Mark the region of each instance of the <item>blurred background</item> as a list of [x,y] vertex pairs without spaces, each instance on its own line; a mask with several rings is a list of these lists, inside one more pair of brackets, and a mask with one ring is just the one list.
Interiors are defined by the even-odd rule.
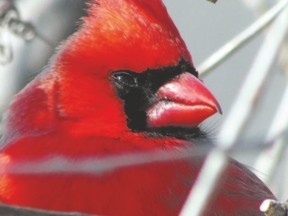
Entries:
[[[0,0],[0,109],[1,117],[14,95],[30,80],[45,67],[58,44],[77,29],[79,22],[79,17],[85,15],[85,0],[41,0]],[[193,56],[193,60],[196,67],[227,42],[242,31],[278,1],[274,0],[235,0],[231,1],[219,0],[216,5],[204,0],[181,0],[181,2],[173,0],[163,0],[168,10]],[[237,95],[263,41],[265,30],[249,43],[202,79],[218,99],[223,109],[223,116],[215,116],[203,125],[216,137]],[[247,127],[245,128],[241,143],[246,146],[255,143],[261,143],[266,135],[279,103],[287,81],[283,64],[276,63],[270,73],[269,82],[263,89],[264,97],[259,98],[260,102],[259,106],[255,109]],[[282,201],[288,198],[288,193],[287,189],[279,187],[281,181],[285,181],[285,176],[288,171],[286,165],[286,157],[282,157],[277,176],[270,186]],[[254,149],[244,152],[235,155],[238,159],[252,167],[259,152]],[[8,12],[24,23],[22,30],[13,30],[13,25],[7,25],[7,16]]]

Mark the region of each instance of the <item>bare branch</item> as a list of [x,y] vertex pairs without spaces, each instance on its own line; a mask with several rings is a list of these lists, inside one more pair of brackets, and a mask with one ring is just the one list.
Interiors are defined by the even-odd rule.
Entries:
[[32,23],[28,22],[22,20],[18,11],[13,2],[8,0],[0,0],[0,64],[4,65],[12,61],[13,58],[12,53],[12,48],[7,41],[3,41],[3,34],[8,31],[26,41],[31,41],[36,38],[37,38],[50,47],[55,47],[49,40],[39,33]]
[[264,213],[265,215],[266,216],[287,216],[288,210],[288,203],[285,203],[279,202],[275,200],[267,199],[262,203],[260,207],[260,211]]
[[213,3],[215,3],[219,0],[206,0]]
[[201,64],[197,67],[200,75],[202,77],[206,75],[216,67],[223,62],[229,58],[234,53],[246,44],[252,39],[256,36],[272,22],[274,21],[274,20],[288,4],[288,0],[282,0],[275,6],[267,12],[262,16],[255,22],[242,32],[222,47]]
[[[284,154],[287,147],[287,135],[278,136],[276,135],[288,129],[288,118],[287,114],[288,100],[288,83],[285,90],[283,95],[281,103],[277,111],[274,119],[269,130],[266,140],[267,141],[271,140],[274,137],[278,137],[274,141],[274,145],[267,149],[262,152],[258,158],[255,164],[254,168],[260,172],[258,173],[265,173],[265,175],[261,178],[266,184],[270,183],[270,182],[281,159]],[[269,158],[269,160],[266,159]]]
[[193,148],[185,148],[185,151],[180,149],[174,150],[159,151],[142,153],[134,153],[116,156],[107,156],[103,158],[95,157],[82,158],[77,160],[61,156],[48,157],[49,159],[38,160],[12,161],[5,159],[5,155],[0,155],[0,175],[7,174],[52,174],[59,173],[80,174],[84,174],[88,173],[92,175],[97,175],[117,170],[122,168],[141,165],[146,164],[151,164],[161,162],[166,162],[170,161],[177,160],[187,159],[199,156],[203,156],[207,154],[211,148],[207,147],[197,147],[197,149]]
[[[219,178],[225,169],[228,160],[224,152],[231,150],[236,145],[243,128],[248,121],[252,110],[254,109],[257,104],[257,100],[260,95],[260,91],[262,88],[274,63],[281,45],[284,40],[288,30],[287,19],[288,21],[288,9],[286,9],[276,21],[267,34],[264,43],[259,52],[254,64],[251,69],[242,88],[240,93],[220,131],[218,142],[217,142],[219,149],[216,149],[209,154],[201,170],[189,196],[184,206],[180,215],[183,216],[193,215],[198,216],[202,214],[216,186]],[[288,5],[288,1],[281,1],[286,6]],[[201,190],[201,199],[199,199],[199,193],[196,193]],[[209,178],[205,177],[210,170]],[[203,182],[205,182],[204,188],[203,186]]]

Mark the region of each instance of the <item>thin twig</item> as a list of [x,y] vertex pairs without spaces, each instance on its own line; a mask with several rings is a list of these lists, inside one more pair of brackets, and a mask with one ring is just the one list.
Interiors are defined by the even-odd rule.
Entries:
[[287,216],[288,210],[288,203],[285,203],[279,202],[275,200],[267,199],[262,203],[260,207],[260,211],[264,213],[265,215],[266,216]]
[[213,3],[215,3],[219,0],[206,0]]
[[[77,174],[103,175],[103,173],[112,172],[130,167],[151,164],[181,160],[188,160],[196,157],[200,157],[204,158],[211,150],[211,145],[203,146],[199,145],[196,147],[190,147],[167,150],[161,150],[143,153],[134,153],[119,155],[114,155],[103,157],[91,156],[75,160],[75,158],[67,157],[60,155],[55,155],[52,157],[35,160],[10,160],[9,156],[0,153],[0,175],[10,174],[31,175],[45,174],[52,175],[63,173],[72,175]],[[237,150],[242,152],[249,153],[253,149],[261,151],[268,146],[265,146],[261,143],[257,144],[256,146],[254,142],[252,148],[248,145],[250,147],[245,147],[241,146],[237,147]]]
[[215,184],[221,178],[221,174],[225,169],[227,164],[227,160],[226,154],[222,151],[216,149],[210,153],[207,158],[202,168],[186,201],[186,202],[181,211],[180,216],[201,216],[204,211],[206,204],[208,204],[210,195],[213,193]]
[[275,6],[267,12],[245,30],[238,35],[213,54],[210,57],[197,67],[199,72],[200,76],[203,77],[206,75],[216,67],[229,58],[234,53],[246,44],[257,35],[270,24],[274,21],[274,20],[280,13],[288,4],[288,0],[282,0]]
[[288,129],[288,117],[287,113],[288,101],[288,84],[287,84],[283,97],[270,128],[265,140],[268,141],[273,137],[277,137],[272,146],[261,153],[256,162],[254,167],[259,173],[263,173],[266,175],[260,176],[264,183],[269,184],[271,180],[275,173],[275,171],[282,157],[285,153],[285,149],[287,148],[287,135],[285,134],[282,136],[277,136],[280,132]]
[[[206,206],[209,202],[209,199],[215,188],[218,180],[225,169],[228,160],[226,156],[225,152],[232,149],[235,146],[244,126],[248,121],[251,112],[256,105],[256,100],[259,96],[259,92],[264,83],[275,60],[281,44],[285,38],[288,28],[287,22],[288,18],[288,10],[287,8],[276,21],[266,36],[265,40],[243,86],[239,96],[233,106],[229,115],[224,123],[219,135],[219,139],[217,143],[219,147],[210,153],[202,168],[189,196],[184,206],[180,215],[185,216],[191,215],[198,216],[202,215]],[[201,199],[199,199],[199,193],[196,192],[201,190]],[[206,185],[203,188],[203,178]],[[209,177],[209,179],[205,176],[209,173]],[[287,5],[288,1],[284,1]],[[216,160],[213,158],[219,158]],[[213,172],[209,172],[211,169]]]
[[236,142],[241,134],[243,128],[246,124],[249,119],[250,115],[252,111],[257,105],[264,86],[270,74],[271,69],[277,59],[279,50],[280,50],[283,41],[284,41],[287,34],[288,28],[287,21],[288,23],[288,10],[287,8],[276,21],[267,34],[264,42],[244,83],[239,94],[230,111],[219,135],[219,145],[224,149],[228,149],[232,144]]
[[8,27],[12,33],[26,41],[31,41],[36,38],[37,38],[50,47],[54,47],[55,45],[37,31],[33,24],[29,22],[26,22],[22,20],[15,18],[11,18],[8,23]]
[[[37,31],[37,30],[32,23],[24,21],[21,19],[20,15],[13,2],[8,0],[0,0],[0,35],[4,33],[2,32],[8,31],[26,41],[27,42],[31,41],[37,38],[50,47],[54,47],[55,45]],[[12,56],[12,47],[3,42],[0,37],[0,40],[0,64],[4,65],[12,61],[13,57]]]
[[4,65],[12,61],[13,57],[12,48],[10,44],[5,39],[9,37],[4,37],[5,34],[6,36],[5,30],[6,32],[8,28],[7,25],[8,20],[14,18],[18,18],[19,16],[19,14],[13,2],[8,0],[0,0],[0,65]]
[[4,155],[0,155],[0,175],[7,174],[57,174],[61,173],[74,174],[84,174],[88,173],[91,175],[100,175],[104,173],[114,171],[123,168],[141,165],[150,164],[161,162],[166,162],[189,159],[195,157],[207,155],[207,152],[212,148],[206,147],[199,147],[195,148],[189,148],[165,151],[161,150],[153,152],[139,153],[133,153],[122,155],[115,155],[103,157],[91,157],[75,160],[75,158],[71,158],[60,156],[51,157],[41,160],[32,160],[10,161],[9,156]]

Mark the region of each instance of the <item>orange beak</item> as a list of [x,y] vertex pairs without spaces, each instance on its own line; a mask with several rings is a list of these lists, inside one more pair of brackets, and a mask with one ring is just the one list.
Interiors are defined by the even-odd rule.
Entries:
[[190,127],[195,126],[199,124],[206,119],[217,112],[222,113],[220,105],[210,91],[205,87],[201,81],[191,74],[187,72],[185,72],[168,82],[158,89],[157,94],[157,102],[148,109],[147,115],[147,119],[148,127],[154,127],[177,126]]

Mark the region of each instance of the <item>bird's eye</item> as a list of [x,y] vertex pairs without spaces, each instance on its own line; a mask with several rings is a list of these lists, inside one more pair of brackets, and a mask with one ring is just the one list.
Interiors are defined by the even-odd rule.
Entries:
[[115,71],[117,72],[113,72],[111,75],[114,80],[115,81],[120,84],[123,85],[125,85],[131,87],[137,87],[138,85],[137,77],[135,76],[137,75],[132,72],[128,71]]

